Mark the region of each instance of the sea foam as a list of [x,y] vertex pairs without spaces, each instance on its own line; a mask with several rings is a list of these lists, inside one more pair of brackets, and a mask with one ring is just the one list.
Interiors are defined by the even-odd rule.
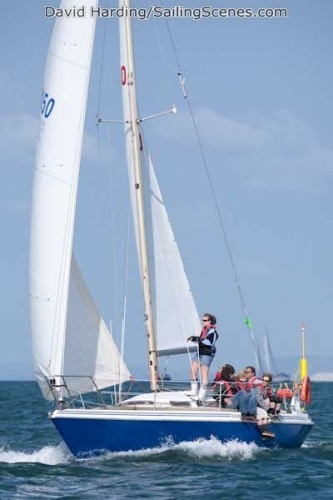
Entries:
[[39,463],[49,465],[54,465],[65,464],[71,461],[73,458],[65,444],[63,442],[56,446],[46,446],[40,449],[41,450],[36,450],[30,453],[26,452],[16,451],[5,448],[0,448],[0,462],[13,464],[16,463]]
[[[118,459],[123,457],[134,458],[150,458],[157,455],[169,454],[171,452],[187,454],[191,457],[202,458],[206,458],[215,457],[230,460],[239,459],[251,459],[256,453],[260,452],[260,448],[253,443],[248,444],[237,440],[233,440],[226,443],[222,443],[217,439],[212,436],[209,440],[201,439],[194,441],[175,444],[172,439],[167,440],[164,444],[158,447],[135,451],[117,452],[108,452],[97,457],[93,457],[84,460],[91,460]],[[7,463],[39,463],[49,465],[59,465],[71,462],[76,460],[62,441],[58,446],[46,446],[31,453],[11,450],[7,448],[0,448],[0,462]]]
[[207,440],[202,439],[190,442],[183,442],[175,446],[175,448],[186,452],[190,455],[199,458],[219,457],[225,459],[233,460],[234,459],[250,459],[261,449],[254,443],[247,443],[236,440],[232,440],[225,443],[220,442],[217,438],[211,437],[211,439]]
[[158,447],[135,451],[117,452],[107,453],[104,458],[117,459],[122,457],[135,458],[148,458],[157,455],[169,454],[171,452],[186,454],[191,457],[202,458],[206,458],[215,457],[229,460],[240,459],[249,459],[263,450],[253,443],[245,443],[237,440],[233,440],[223,443],[212,436],[209,440],[205,439],[200,439],[193,441],[175,444],[171,438],[162,445]]

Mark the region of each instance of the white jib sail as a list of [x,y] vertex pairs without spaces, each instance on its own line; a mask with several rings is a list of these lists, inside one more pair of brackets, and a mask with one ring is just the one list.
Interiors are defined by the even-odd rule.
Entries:
[[[77,190],[88,88],[96,18],[88,14],[85,18],[68,17],[56,19],[47,59],[42,100],[40,137],[36,155],[36,165],[32,202],[30,265],[30,285],[32,338],[34,361],[34,371],[44,396],[51,399],[47,380],[65,374],[64,368],[71,364],[66,352],[66,328],[73,239],[73,235]],[[98,0],[84,0],[83,4],[87,11],[98,4]],[[74,0],[63,0],[60,8],[70,9],[75,6]],[[74,374],[85,375],[92,375],[96,373],[83,373],[77,365]],[[87,340],[82,337],[81,344]]]
[[[66,383],[71,392],[76,391],[87,392],[117,384],[130,379],[130,374],[115,344],[105,323],[101,317],[93,301],[85,284],[76,260],[73,255],[71,266],[67,320],[66,335],[63,362],[63,372],[66,376]],[[89,376],[94,379],[93,385]]]
[[[189,345],[186,339],[191,335],[198,335],[200,331],[200,321],[194,300],[184,268],[182,260],[167,213],[151,160],[149,157],[150,192],[153,242],[155,298],[154,296],[157,346],[160,355],[177,354],[187,352]],[[191,345],[191,351],[197,348]]]

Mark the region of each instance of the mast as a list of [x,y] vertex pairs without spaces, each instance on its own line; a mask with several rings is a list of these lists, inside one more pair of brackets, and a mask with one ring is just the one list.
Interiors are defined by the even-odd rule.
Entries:
[[141,161],[142,139],[141,139],[137,101],[133,44],[131,19],[128,14],[130,9],[130,0],[119,0],[119,8],[123,7],[125,16],[119,19],[120,33],[121,55],[121,81],[122,85],[127,159],[130,171],[130,181],[135,184],[131,186],[135,199],[135,211],[134,218],[137,224],[139,263],[143,290],[144,308],[144,318],[148,344],[149,366],[149,377],[152,390],[156,390],[157,386],[158,362],[156,348],[156,341],[151,293],[151,284],[149,264],[147,235],[145,221],[145,212],[143,178]]
[[302,338],[302,357],[300,361],[300,377],[302,381],[308,375],[307,364],[307,360],[305,356],[305,324],[303,321],[302,326],[301,332]]

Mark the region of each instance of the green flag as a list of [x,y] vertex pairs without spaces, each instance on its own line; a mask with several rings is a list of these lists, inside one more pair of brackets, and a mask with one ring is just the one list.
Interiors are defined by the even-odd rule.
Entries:
[[253,326],[251,321],[249,317],[246,317],[244,320],[244,322],[249,328],[251,331],[253,328]]

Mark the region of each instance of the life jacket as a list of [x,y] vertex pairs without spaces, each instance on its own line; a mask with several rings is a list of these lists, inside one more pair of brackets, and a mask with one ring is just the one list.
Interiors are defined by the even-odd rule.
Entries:
[[[213,356],[215,354],[216,350],[215,345],[216,341],[218,338],[218,334],[214,325],[209,324],[209,325],[203,327],[201,331],[198,343],[199,343],[199,354],[204,355],[209,355]],[[203,343],[202,343],[210,334],[210,330],[214,330],[214,337],[213,342],[211,345],[207,345]]]
[[219,383],[215,385],[216,389],[215,393],[216,391],[221,392],[222,397],[231,397],[238,391],[236,390],[235,389],[233,383],[229,381],[222,380],[221,379]]
[[[214,378],[214,382],[226,383],[231,384],[232,387],[234,391],[233,394],[240,391],[240,390],[244,390],[244,382],[243,382],[238,379],[233,379],[230,381],[225,381],[222,377],[221,371],[217,371]],[[219,384],[214,384],[213,387],[215,387]]]
[[222,407],[226,407],[225,400],[226,398],[230,398],[234,396],[238,391],[239,390],[236,384],[232,381],[228,381],[221,379],[220,380],[220,381],[214,385],[214,390],[213,397],[216,401],[220,403]]
[[267,387],[261,386],[263,387],[262,391],[264,396],[264,398],[268,398],[272,396],[273,394],[273,390],[271,386],[265,386]]
[[252,389],[257,388],[259,387],[262,392],[264,387],[263,384],[258,377],[254,376],[250,379],[250,380],[244,383],[244,389],[248,392],[250,392]]
[[235,387],[237,387],[237,392],[241,390],[245,390],[245,383],[240,380],[236,379],[234,381]]
[[201,331],[199,339],[199,342],[206,339],[209,332],[212,328],[214,330],[217,337],[216,339],[217,341],[218,335],[216,329],[217,328],[213,325],[209,324],[209,325],[204,326]]

